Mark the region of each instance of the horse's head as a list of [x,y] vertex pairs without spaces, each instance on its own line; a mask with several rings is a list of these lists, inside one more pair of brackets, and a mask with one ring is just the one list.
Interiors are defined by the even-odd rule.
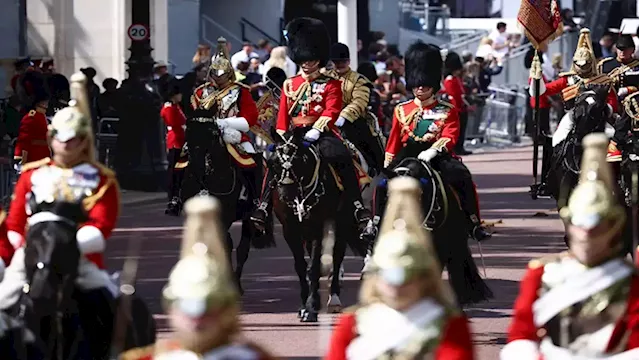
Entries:
[[42,304],[48,304],[55,307],[57,290],[62,286],[69,286],[72,290],[73,282],[77,276],[80,253],[77,243],[76,234],[79,224],[85,221],[87,217],[82,202],[68,202],[55,200],[51,202],[42,201],[38,203],[32,194],[28,202],[28,208],[31,214],[28,221],[29,227],[26,236],[25,261],[26,272],[29,283],[29,293],[32,300],[42,300]]
[[296,128],[289,133],[284,134],[281,141],[273,149],[272,165],[275,172],[276,185],[281,198],[284,202],[293,202],[296,197],[302,195],[305,186],[311,183],[319,174],[320,160],[316,150],[312,149],[310,143],[302,140],[307,128]]
[[582,88],[581,92],[576,99],[573,111],[574,129],[577,140],[581,139],[586,135],[593,132],[600,132],[604,130],[604,126],[607,116],[607,99],[610,89],[608,85],[592,85]]

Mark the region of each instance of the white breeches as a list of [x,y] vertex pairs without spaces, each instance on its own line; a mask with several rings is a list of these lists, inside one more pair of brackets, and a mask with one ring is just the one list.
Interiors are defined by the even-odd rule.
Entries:
[[554,147],[561,142],[566,139],[573,127],[572,110],[565,113],[558,125],[556,130],[553,135],[552,140],[552,146]]
[[256,154],[256,152],[254,146],[249,142],[245,141],[245,142],[240,143],[240,145],[245,151],[246,152],[250,154]]
[[[24,248],[20,247],[15,253],[10,264],[6,269],[4,279],[0,284],[0,309],[7,309],[17,302],[24,285],[27,281],[26,276],[26,270],[24,262],[25,258]],[[89,290],[101,288],[106,288],[115,298],[118,294],[118,287],[112,280],[106,271],[100,269],[94,264],[89,261],[83,256],[80,261],[78,277],[75,284],[82,290]]]
[[[563,116],[556,130],[553,135],[552,142],[552,146],[554,147],[564,140],[565,140],[568,135],[571,131],[574,125],[573,120],[571,115],[573,111],[569,111]],[[615,128],[607,122],[605,122],[605,134],[610,138],[614,136]]]

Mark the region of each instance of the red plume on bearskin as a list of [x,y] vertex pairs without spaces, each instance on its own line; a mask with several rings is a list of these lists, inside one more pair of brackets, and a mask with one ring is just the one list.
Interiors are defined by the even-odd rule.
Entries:
[[563,25],[561,19],[557,0],[522,0],[520,8],[517,17],[518,23],[531,43],[538,49],[541,45],[552,41],[563,33]]
[[330,57],[331,42],[329,34],[324,23],[317,19],[303,17],[305,18],[297,18],[288,23],[285,29],[285,35],[291,56],[293,61],[298,64],[308,61],[320,61],[320,66],[324,68]]
[[409,47],[405,54],[405,71],[407,86],[408,90],[422,86],[431,87],[436,93],[440,88],[440,84],[442,79],[443,63],[440,48],[432,44],[426,44],[422,42],[416,42]]

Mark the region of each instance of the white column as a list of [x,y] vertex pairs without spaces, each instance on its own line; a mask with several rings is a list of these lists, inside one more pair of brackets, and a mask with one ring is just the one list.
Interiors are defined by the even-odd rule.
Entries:
[[357,0],[338,0],[337,10],[338,22],[338,41],[347,45],[350,51],[351,69],[356,70],[358,65],[357,46]]

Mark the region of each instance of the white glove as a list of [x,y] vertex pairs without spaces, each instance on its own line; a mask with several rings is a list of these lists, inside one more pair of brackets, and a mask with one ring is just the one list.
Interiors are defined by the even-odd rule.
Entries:
[[228,144],[239,144],[241,141],[242,137],[242,133],[239,131],[230,127],[227,127],[222,131],[223,137],[224,142]]
[[[536,96],[535,91],[535,79],[532,78],[529,84],[529,94],[531,97],[535,97]],[[542,95],[546,92],[546,88],[545,83],[542,78],[540,81],[540,95]]]
[[438,151],[430,148],[421,152],[418,156],[418,159],[424,162],[428,162],[434,158],[438,155]]
[[309,130],[308,130],[303,139],[309,142],[314,142],[318,140],[321,134],[321,132],[317,129],[313,128]]
[[617,95],[619,96],[617,97],[622,97],[628,95],[629,92],[627,87],[623,87],[619,89]]
[[344,117],[340,117],[336,120],[335,125],[338,127],[342,127],[345,123],[346,119]]
[[221,131],[228,127],[228,123],[226,119],[218,119],[217,118],[216,123]]

